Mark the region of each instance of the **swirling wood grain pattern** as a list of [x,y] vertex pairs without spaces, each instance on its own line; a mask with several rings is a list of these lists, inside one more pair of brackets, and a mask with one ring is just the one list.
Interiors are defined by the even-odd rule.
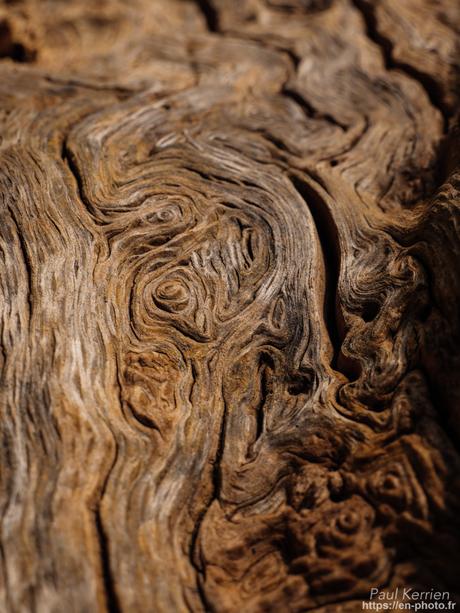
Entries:
[[460,169],[458,113],[460,8],[449,0],[138,0],[4,1],[0,7],[0,289],[1,295],[0,610],[10,612],[176,612],[357,611],[371,587],[409,586],[459,591],[460,407],[459,233]]

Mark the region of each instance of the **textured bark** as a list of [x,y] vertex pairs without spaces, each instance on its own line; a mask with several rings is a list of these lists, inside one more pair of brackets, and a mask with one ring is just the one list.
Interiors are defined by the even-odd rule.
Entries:
[[0,610],[11,612],[173,612],[357,611],[372,587],[407,586],[448,590],[455,601],[460,568],[459,259],[460,158],[458,121],[460,8],[452,0],[150,0],[3,1],[0,16],[0,260],[1,332]]

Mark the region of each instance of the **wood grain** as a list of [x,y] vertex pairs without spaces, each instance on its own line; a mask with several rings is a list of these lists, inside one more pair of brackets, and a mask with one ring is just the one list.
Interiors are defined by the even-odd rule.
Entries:
[[359,611],[371,588],[414,587],[445,590],[458,599],[460,560],[460,420],[459,215],[460,199],[459,56],[460,6],[449,0],[96,0],[4,0],[0,7],[0,282],[1,302],[0,610],[8,612],[237,612]]

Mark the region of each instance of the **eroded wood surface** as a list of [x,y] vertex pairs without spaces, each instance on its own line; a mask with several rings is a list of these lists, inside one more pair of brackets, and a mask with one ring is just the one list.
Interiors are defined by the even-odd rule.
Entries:
[[4,1],[0,11],[1,214],[0,241],[1,338],[0,607],[2,611],[246,612],[357,611],[371,587],[414,586],[449,590],[453,600],[459,585],[459,237],[459,6],[453,0],[248,0]]

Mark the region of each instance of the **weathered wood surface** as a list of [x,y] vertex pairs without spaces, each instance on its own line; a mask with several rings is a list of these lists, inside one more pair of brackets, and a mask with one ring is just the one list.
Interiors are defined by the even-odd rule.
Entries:
[[407,585],[458,591],[460,563],[459,260],[459,5],[453,0],[252,0],[4,1],[0,8],[1,216],[0,232],[1,352],[0,610],[10,612],[170,612],[357,611],[371,587]]

